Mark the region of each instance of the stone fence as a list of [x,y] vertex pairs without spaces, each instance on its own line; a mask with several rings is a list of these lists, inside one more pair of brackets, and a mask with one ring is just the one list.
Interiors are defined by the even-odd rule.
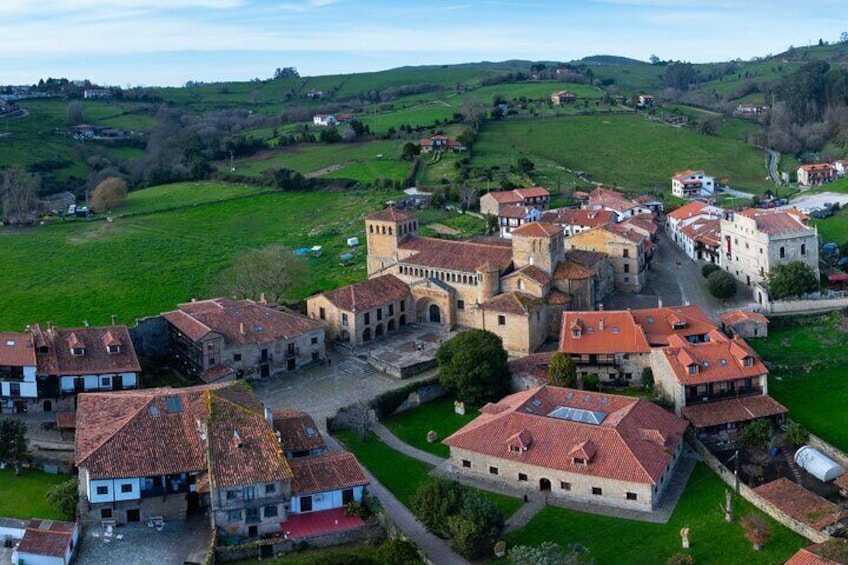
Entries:
[[[822,543],[831,538],[804,523],[798,521],[767,501],[744,483],[740,482],[739,487],[739,495],[754,506],[780,523],[793,531],[815,543]],[[728,469],[698,440],[690,435],[689,441],[711,469],[716,472],[723,481],[732,488],[736,489],[736,476]]]
[[776,301],[763,304],[760,308],[763,314],[776,316],[794,314],[811,314],[827,312],[848,308],[848,296],[833,296],[835,297],[812,299],[805,299],[781,301]]

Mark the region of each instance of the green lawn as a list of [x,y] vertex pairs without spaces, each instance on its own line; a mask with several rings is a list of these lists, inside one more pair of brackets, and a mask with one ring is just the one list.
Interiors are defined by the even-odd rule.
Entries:
[[231,200],[244,197],[256,195],[269,191],[269,188],[244,185],[205,181],[178,183],[153,187],[129,193],[126,203],[121,207],[115,210],[115,215],[119,216],[129,214],[147,214],[155,212],[193,206],[215,202]]
[[[727,524],[719,507],[723,503],[726,486],[705,464],[698,463],[669,523],[662,525],[588,514],[551,506],[546,507],[523,528],[505,536],[508,546],[523,545],[537,545],[544,541],[553,541],[563,546],[577,542],[588,548],[597,565],[632,563],[651,565],[661,565],[677,552],[688,552],[697,564],[749,565],[782,563],[801,547],[810,543],[767,517],[773,535],[760,552],[753,551],[750,543],[744,537],[738,519],[752,510],[751,506],[738,496],[733,500],[736,522]],[[691,548],[687,551],[681,549],[680,529],[684,527],[690,528]]]
[[[10,330],[22,329],[25,325],[50,320],[60,325],[104,324],[115,313],[121,322],[132,324],[135,318],[173,309],[177,303],[214,294],[217,273],[230,266],[237,255],[247,250],[279,243],[295,248],[324,245],[323,257],[309,259],[311,280],[292,289],[291,298],[302,298],[317,290],[328,290],[366,277],[364,245],[353,249],[354,263],[346,267],[339,266],[339,254],[347,250],[345,238],[364,235],[363,215],[379,209],[386,200],[399,197],[395,191],[358,190],[343,192],[273,193],[150,214],[116,219],[111,223],[101,220],[68,222],[22,230],[5,228],[0,231],[0,264],[0,288],[4,288],[5,306],[0,313],[0,327]],[[161,200],[168,204],[169,190],[191,192],[194,187],[189,182],[172,189],[161,187],[133,193],[127,210],[152,211]],[[205,191],[191,197],[201,201],[209,194]],[[228,191],[232,188],[208,186],[210,190]]]
[[[475,418],[478,414],[477,409],[469,408],[464,416],[454,413],[454,399],[443,398],[433,402],[422,405],[414,409],[400,413],[389,418],[383,422],[393,433],[405,442],[417,448],[445,458],[449,457],[449,448],[441,443],[442,440]],[[439,440],[433,443],[427,442],[426,435],[431,429],[437,432]]]
[[[334,547],[305,549],[289,555],[261,560],[266,565],[324,565],[354,563],[356,558],[373,558],[376,547],[363,543],[353,543]],[[249,560],[237,561],[226,561],[232,565],[253,565],[257,562],[255,558]]]
[[670,194],[670,178],[677,171],[688,169],[702,169],[719,178],[727,177],[734,188],[761,194],[770,186],[765,177],[765,161],[762,151],[751,147],[741,141],[700,135],[688,129],[672,127],[630,114],[562,117],[539,120],[510,120],[486,123],[472,152],[472,165],[485,167],[516,163],[518,157],[527,156],[536,164],[535,178],[540,175],[549,183],[558,178],[568,179],[565,169],[585,171],[592,180],[639,192],[659,190]]
[[[341,431],[336,435],[371,473],[408,508],[412,508],[410,502],[419,485],[427,479],[431,466],[406,456],[392,449],[375,436],[370,436],[367,442],[363,442],[357,433],[349,431]],[[484,491],[480,491],[483,496],[491,501],[507,519],[523,504],[519,499]]]
[[60,474],[56,475],[34,470],[23,470],[20,476],[15,477],[13,468],[8,467],[0,472],[0,516],[4,517],[28,520],[34,518],[45,519],[66,520],[70,518],[61,514],[47,504],[45,497],[49,487],[67,481],[70,477]]
[[771,318],[768,338],[749,341],[770,368],[769,383],[769,394],[789,408],[791,418],[802,424],[812,432],[843,450],[848,451],[848,413],[845,409],[845,400],[848,393],[848,380],[844,368],[848,360],[848,320],[840,311],[828,314],[809,316],[777,317]]

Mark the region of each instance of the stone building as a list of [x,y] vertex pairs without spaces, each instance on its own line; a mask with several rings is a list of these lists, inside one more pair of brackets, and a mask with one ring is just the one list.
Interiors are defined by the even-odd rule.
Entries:
[[295,369],[323,359],[325,354],[324,331],[323,324],[286,309],[247,299],[235,301],[226,297],[179,304],[178,309],[162,315],[168,324],[169,350],[187,374],[199,376],[204,382],[246,376],[268,377],[278,371]]
[[486,214],[494,216],[500,216],[504,207],[517,205],[534,208],[543,211],[548,209],[550,205],[550,192],[542,187],[535,186],[533,187],[519,188],[511,190],[497,191],[487,193],[480,198],[480,210],[482,214]]
[[607,255],[613,267],[615,286],[617,290],[636,292],[640,291],[645,281],[645,273],[650,257],[650,251],[653,246],[649,238],[634,230],[625,228],[615,224],[609,224],[577,233],[565,239],[565,246],[570,249],[598,252]]
[[810,228],[806,223],[806,216],[796,210],[783,211],[748,209],[721,221],[722,260],[720,265],[737,279],[748,286],[755,287],[755,296],[759,304],[768,301],[767,291],[764,286],[768,275],[775,266],[793,261],[800,261],[808,265],[819,279],[818,234],[816,228]]
[[682,450],[686,422],[647,400],[557,387],[541,386],[510,395],[495,403],[484,406],[476,419],[443,441],[450,448],[450,472],[514,489],[543,492],[548,496],[584,503],[647,511],[653,510],[665,491]]
[[722,325],[722,329],[730,336],[738,336],[745,339],[764,337],[768,337],[768,320],[762,313],[740,310],[734,310],[720,314],[720,320]]

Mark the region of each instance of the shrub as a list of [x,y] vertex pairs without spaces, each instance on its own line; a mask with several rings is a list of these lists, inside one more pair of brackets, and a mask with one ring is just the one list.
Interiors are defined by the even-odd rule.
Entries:
[[489,331],[472,328],[457,335],[441,345],[437,351],[436,358],[439,369],[439,381],[448,390],[454,393],[458,400],[471,404],[480,404],[490,400],[498,400],[508,392],[510,381],[510,376],[507,364],[508,358],[500,337]]
[[599,389],[600,383],[600,379],[598,375],[594,373],[586,374],[582,379],[582,389],[587,390],[595,391]]
[[759,515],[752,512],[743,516],[740,523],[745,532],[745,537],[752,543],[754,551],[759,551],[763,545],[770,539],[771,535],[770,529],[766,521]]
[[786,426],[785,433],[787,439],[792,446],[798,446],[806,443],[809,437],[809,433],[800,423],[791,420]]
[[418,565],[422,562],[416,545],[409,541],[398,539],[388,539],[380,545],[376,551],[374,556],[381,565]]
[[644,389],[649,391],[654,389],[654,379],[653,372],[651,367],[645,367],[642,372],[642,384]]
[[760,418],[754,421],[744,427],[740,435],[739,440],[740,444],[747,447],[758,448],[763,448],[767,447],[773,431],[772,425],[769,420]]
[[800,261],[791,261],[791,262],[777,266],[768,274],[767,281],[770,295],[773,300],[777,300],[801,295],[818,290],[818,281],[812,269],[806,264]]
[[733,297],[737,293],[736,281],[732,275],[726,271],[722,270],[717,270],[708,276],[708,289],[711,295],[716,298],[724,300]]
[[707,278],[714,272],[721,270],[720,266],[713,263],[708,263],[703,265],[701,271],[703,278]]
[[677,553],[671,557],[666,561],[666,565],[693,565],[694,561],[691,555],[686,554],[682,553]]
[[110,177],[99,183],[93,190],[90,197],[91,207],[98,212],[103,212],[120,206],[125,200],[127,196],[127,185],[124,180],[116,177]]
[[556,352],[552,357],[550,366],[548,370],[549,384],[556,386],[567,387],[574,387],[576,383],[576,365],[571,357],[566,355],[561,352]]

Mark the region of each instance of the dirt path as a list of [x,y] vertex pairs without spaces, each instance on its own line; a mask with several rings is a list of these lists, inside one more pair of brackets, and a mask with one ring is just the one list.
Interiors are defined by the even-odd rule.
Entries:
[[439,223],[431,223],[427,225],[434,231],[440,234],[445,235],[456,235],[460,233],[459,230],[450,227]]
[[314,178],[322,176],[339,170],[347,165],[349,163],[337,163],[321,169],[307,173],[303,176],[306,178]]

